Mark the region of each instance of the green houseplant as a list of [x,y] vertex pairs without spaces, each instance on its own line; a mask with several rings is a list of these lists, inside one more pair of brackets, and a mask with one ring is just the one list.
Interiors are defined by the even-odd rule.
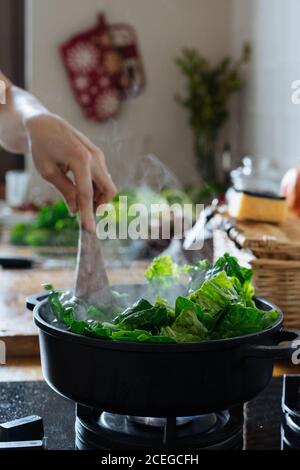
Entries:
[[228,57],[224,58],[221,62],[214,66],[194,49],[184,49],[180,57],[176,57],[176,63],[179,68],[187,80],[187,92],[185,97],[179,96],[176,97],[177,101],[188,111],[189,117],[189,123],[193,131],[198,165],[202,177],[205,182],[210,185],[215,186],[217,183],[215,167],[216,161],[216,147],[220,131],[228,117],[229,113],[228,106],[231,95],[241,89],[244,84],[240,72],[242,65],[249,61],[251,54],[251,49],[249,44],[245,44],[240,58],[236,62]]

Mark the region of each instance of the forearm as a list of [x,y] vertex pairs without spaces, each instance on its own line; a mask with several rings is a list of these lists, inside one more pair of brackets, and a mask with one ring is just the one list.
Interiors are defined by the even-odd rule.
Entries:
[[26,153],[29,149],[30,146],[26,127],[27,122],[34,116],[47,113],[47,109],[31,94],[19,88],[12,85],[0,72],[0,79],[5,81],[6,87],[6,104],[0,104],[0,144],[7,150],[14,153]]
[[[0,72],[0,80],[4,79],[7,85],[6,104],[0,104],[0,142],[6,149],[16,153],[25,153],[30,150],[36,168],[42,177],[55,186],[62,193],[72,212],[80,211],[81,223],[86,230],[93,232],[95,228],[94,205],[106,204],[116,193],[116,188],[108,172],[103,152],[88,139],[63,119],[56,115],[51,113],[31,94],[10,84]],[[73,175],[73,180],[68,177],[69,170]]]

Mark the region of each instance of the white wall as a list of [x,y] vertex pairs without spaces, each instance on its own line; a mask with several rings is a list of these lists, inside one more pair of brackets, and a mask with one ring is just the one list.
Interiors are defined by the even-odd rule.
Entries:
[[[214,62],[230,52],[230,30],[231,0],[54,0],[28,0],[27,16],[28,32],[27,49],[28,57],[27,68],[28,86],[50,109],[64,117],[86,134],[105,151],[112,172],[119,184],[126,181],[126,166],[144,153],[150,151],[158,155],[178,176],[183,183],[190,183],[197,180],[192,135],[187,123],[187,113],[174,102],[174,93],[184,89],[184,81],[174,63],[173,59],[185,45],[195,47]],[[75,33],[93,25],[97,13],[102,10],[106,13],[109,22],[127,22],[135,28],[138,36],[146,73],[147,85],[145,90],[138,98],[125,102],[120,114],[113,120],[106,124],[96,124],[85,119],[71,92],[63,66],[57,50],[59,44]]]
[[291,84],[293,80],[300,79],[300,54],[299,50],[300,38],[299,20],[300,16],[300,0],[233,0],[232,8],[233,27],[232,31],[233,49],[237,55],[240,50],[241,45],[244,40],[251,40],[254,56],[247,77],[247,86],[242,105],[243,112],[242,133],[242,151],[264,156],[277,162],[282,171],[290,166],[300,162],[300,105],[294,105],[291,101]]

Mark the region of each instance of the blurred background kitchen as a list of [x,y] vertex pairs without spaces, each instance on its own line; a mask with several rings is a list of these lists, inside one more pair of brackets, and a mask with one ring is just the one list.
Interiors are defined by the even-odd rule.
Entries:
[[[66,119],[101,148],[105,153],[110,171],[122,194],[129,195],[134,202],[153,201],[205,203],[208,207],[213,200],[219,204],[229,197],[228,189],[233,185],[238,189],[269,192],[276,195],[285,194],[293,219],[298,215],[298,169],[300,154],[300,106],[293,103],[292,96],[297,90],[296,80],[300,79],[300,58],[298,50],[300,3],[296,0],[155,0],[150,2],[135,0],[0,0],[0,68],[14,83],[31,91],[52,111]],[[69,215],[58,193],[38,176],[32,164],[30,155],[13,156],[0,149],[0,219],[2,239],[1,253],[15,257],[26,256],[33,269],[29,271],[1,271],[0,303],[1,307],[0,329],[7,342],[10,355],[35,355],[38,349],[35,329],[29,312],[24,313],[26,295],[40,290],[40,282],[51,280],[58,288],[71,286],[77,240],[77,220]],[[122,258],[121,268],[111,276],[118,281],[122,276],[122,264],[126,257],[136,262],[150,257],[168,248],[170,241],[141,246],[128,256],[128,246],[106,251],[109,262]],[[294,225],[292,231],[297,234],[291,242],[294,248],[299,231]],[[260,257],[254,250],[250,261],[246,255],[246,263]],[[229,248],[218,241],[219,252]],[[272,290],[278,290],[277,285],[273,278]],[[289,169],[284,185],[281,180]],[[118,195],[114,202],[118,206]]]
[[[1,67],[10,77],[36,94],[50,109],[66,118],[104,148],[114,176],[120,180],[119,160],[128,160],[128,154],[135,156],[152,151],[178,175],[184,184],[195,184],[195,159],[193,141],[186,114],[174,100],[174,95],[185,90],[185,79],[173,62],[184,47],[194,48],[214,65],[225,57],[239,57],[243,43],[249,41],[254,55],[243,71],[246,85],[239,98],[238,115],[231,116],[232,124],[228,125],[227,136],[237,158],[246,153],[258,153],[276,162],[283,170],[297,162],[299,151],[298,127],[300,108],[291,104],[291,83],[298,78],[299,58],[297,44],[298,31],[297,24],[298,2],[293,0],[287,2],[254,0],[250,2],[243,0],[189,0],[185,6],[180,0],[158,0],[150,3],[133,0],[119,0],[109,1],[89,0],[83,4],[80,0],[35,1],[1,0]],[[57,47],[76,33],[92,28],[99,12],[104,12],[109,23],[127,23],[135,29],[146,78],[145,88],[137,98],[128,100],[113,120],[100,125],[86,120],[74,98]],[[11,168],[13,160],[1,155],[1,177],[4,182],[4,162],[9,161],[5,169]]]

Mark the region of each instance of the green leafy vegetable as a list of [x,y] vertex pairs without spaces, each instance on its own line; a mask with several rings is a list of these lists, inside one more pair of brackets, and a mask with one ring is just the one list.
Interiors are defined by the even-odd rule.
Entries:
[[145,276],[148,281],[156,286],[160,289],[166,289],[179,282],[180,271],[177,264],[173,262],[172,257],[165,255],[163,256],[159,256],[155,258],[149,267],[145,272]]
[[178,296],[176,300],[175,309],[175,315],[178,316],[182,312],[190,311],[195,313],[199,321],[209,330],[215,325],[215,321],[212,315],[204,310],[198,303],[194,302],[190,299],[182,296]]
[[180,314],[176,319],[172,326],[163,327],[161,330],[162,335],[168,336],[179,342],[199,341],[204,340],[207,334],[207,330],[203,324],[198,320],[197,316],[194,311],[188,310],[183,310]]
[[86,323],[84,320],[74,320],[67,326],[69,326],[69,330],[74,333],[80,334],[82,335],[89,331],[88,330]]
[[109,339],[111,335],[111,330],[107,327],[97,322],[94,322],[89,325],[88,330],[87,329],[89,335],[94,336],[100,338]]
[[152,304],[146,300],[144,299],[140,299],[130,307],[129,307],[123,312],[118,316],[116,317],[114,321],[116,324],[120,323],[133,314],[139,312],[152,308]]
[[72,307],[68,307],[66,308],[65,308],[63,313],[62,315],[63,321],[67,326],[71,326],[74,321],[75,321],[74,308]]
[[19,223],[12,227],[10,234],[10,239],[11,243],[16,245],[43,246],[76,246],[78,239],[78,222],[76,216],[70,214],[64,200],[59,200],[50,205],[45,206],[40,209],[38,214],[36,220],[30,223],[24,224]]
[[[202,261],[193,266],[179,268],[168,255],[156,258],[146,272],[146,276],[159,293],[163,284],[165,294],[174,281],[178,283],[180,272],[188,272],[190,279],[189,284],[186,288],[186,295],[178,295],[180,283],[176,285],[177,297],[173,303],[157,294],[155,303],[143,298],[124,309],[124,296],[114,294],[114,303],[110,305],[88,305],[85,301],[72,297],[71,293],[63,293],[55,290],[51,284],[45,284],[44,288],[49,291],[49,303],[57,323],[74,333],[108,340],[153,343],[176,343],[223,339],[250,334],[269,328],[277,321],[279,315],[277,310],[263,311],[256,307],[253,298],[252,270],[240,266],[235,258],[226,254],[213,265]],[[125,304],[130,300],[126,295]]]
[[206,280],[198,290],[189,295],[189,299],[197,303],[205,310],[209,312],[212,317],[214,317],[224,310],[228,305],[240,301],[239,296],[233,284],[224,270],[214,276]]
[[112,332],[112,339],[118,340],[121,341],[147,341],[150,336],[148,332],[143,330],[135,329],[133,330],[123,330]]
[[254,293],[254,288],[251,283],[253,275],[253,271],[248,268],[240,266],[237,259],[226,252],[222,257],[218,259],[212,268],[207,271],[206,277],[210,278],[215,276],[218,272],[225,271],[226,273],[231,279],[236,289],[240,294],[248,306],[255,306],[252,300]]
[[135,329],[144,329],[148,331],[155,331],[162,326],[169,324],[170,320],[168,314],[167,308],[163,306],[163,307],[152,306],[152,307],[145,310],[138,311],[126,316],[122,321],[117,324],[120,329],[134,330]]
[[67,324],[65,320],[65,310],[59,299],[59,292],[55,291],[51,291],[48,297],[48,301],[52,310],[52,311],[58,320]]
[[238,303],[237,304],[229,305],[225,315],[219,320],[214,336],[217,338],[227,338],[254,333],[265,329],[271,326],[278,318],[278,312],[275,310],[264,312],[255,307],[247,307]]
[[155,307],[164,307],[167,309],[167,313],[169,317],[174,319],[175,317],[175,312],[174,308],[172,308],[167,300],[160,297],[161,296],[156,296],[155,303]]
[[254,288],[252,284],[253,271],[248,268],[240,266],[237,259],[226,252],[223,256],[218,259],[214,265],[211,265],[207,260],[199,261],[193,266],[185,266],[185,271],[188,272],[190,278],[188,286],[190,293],[200,288],[205,280],[212,278],[222,271],[224,271],[231,280],[235,288],[240,294],[249,306],[255,306],[252,300],[254,293]]
[[242,285],[246,282],[251,282],[253,275],[253,271],[248,268],[240,266],[237,259],[226,252],[222,257],[219,258],[213,266],[208,272],[208,277],[212,277],[216,274],[221,271],[225,271],[229,277],[236,277]]

